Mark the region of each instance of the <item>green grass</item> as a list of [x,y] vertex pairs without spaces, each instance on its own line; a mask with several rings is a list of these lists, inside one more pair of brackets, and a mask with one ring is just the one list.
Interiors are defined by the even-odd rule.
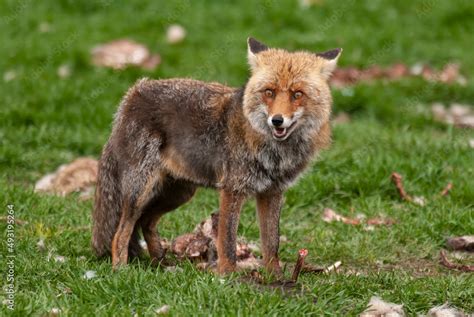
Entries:
[[[474,234],[474,149],[469,148],[468,140],[474,138],[474,131],[457,129],[435,122],[430,114],[429,105],[433,101],[474,103],[474,60],[472,56],[472,33],[474,29],[474,4],[470,1],[324,1],[323,5],[302,10],[296,1],[243,1],[238,5],[228,1],[102,1],[1,1],[0,6],[0,73],[15,71],[17,78],[0,85],[1,104],[0,109],[0,198],[5,216],[8,204],[13,204],[16,217],[29,223],[16,226],[15,264],[16,292],[14,313],[2,306],[0,312],[19,316],[47,314],[52,307],[59,307],[64,315],[79,316],[97,315],[106,316],[154,315],[154,310],[165,304],[171,305],[171,315],[358,315],[373,294],[403,305],[410,316],[425,312],[433,306],[447,302],[468,312],[474,312],[474,279],[472,274],[449,271],[438,266],[436,257],[447,236]],[[410,65],[422,61],[440,69],[448,61],[459,61],[464,76],[468,78],[467,86],[435,84],[418,79],[358,85],[334,92],[334,110],[350,112],[352,123],[335,126],[333,145],[287,194],[280,230],[289,240],[281,246],[282,260],[292,262],[298,248],[309,248],[309,262],[326,266],[341,259],[344,269],[363,272],[359,276],[344,274],[302,276],[303,294],[289,297],[237,282],[238,276],[222,278],[197,271],[190,263],[182,263],[183,272],[175,273],[153,270],[147,266],[147,259],[133,263],[119,273],[112,273],[110,262],[95,260],[90,248],[90,230],[81,229],[90,226],[91,201],[82,202],[75,195],[65,198],[38,195],[33,192],[33,185],[42,175],[79,156],[98,156],[110,130],[112,116],[121,97],[129,86],[142,76],[158,78],[185,77],[224,82],[236,86],[244,84],[248,74],[246,62],[246,39],[250,34],[272,46],[320,51],[336,47],[344,47],[340,65],[368,66],[374,63],[386,65],[401,61]],[[148,72],[132,68],[120,72],[92,67],[88,51],[98,43],[125,37],[142,42],[161,54],[163,62],[155,72]],[[187,231],[217,208],[217,194],[209,190],[201,190],[193,201],[165,217],[160,225],[161,235],[170,239]],[[344,214],[363,213],[369,217],[383,214],[399,220],[395,226],[369,231],[340,223],[325,224],[320,217],[325,206]],[[425,207],[401,202],[388,177],[393,170],[403,174],[408,192],[429,199]],[[258,240],[253,201],[244,206],[239,233],[249,240]],[[169,46],[164,39],[166,25],[180,22],[189,32],[183,44]],[[43,237],[48,251],[68,257],[65,264],[47,260],[48,252],[39,251],[35,243]],[[65,80],[57,76],[57,68],[63,64],[71,65],[73,75]],[[452,194],[441,199],[434,197],[449,181],[455,185]],[[81,278],[87,269],[97,271],[98,277],[89,281]],[[6,276],[6,243],[2,243],[2,275]],[[41,34],[38,29],[42,21],[51,24],[51,32]]]

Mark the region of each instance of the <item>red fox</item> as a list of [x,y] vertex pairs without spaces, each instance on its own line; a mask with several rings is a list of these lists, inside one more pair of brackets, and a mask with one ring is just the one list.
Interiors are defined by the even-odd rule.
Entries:
[[336,49],[322,53],[291,52],[281,49],[270,48],[250,37],[247,42],[251,77],[243,88],[231,88],[218,83],[207,83],[190,79],[177,79],[159,80],[141,79],[126,93],[116,114],[111,135],[101,154],[93,215],[92,245],[98,257],[111,253],[113,269],[127,263],[129,256],[139,255],[138,233],[141,228],[152,262],[158,263],[164,256],[156,227],[161,216],[188,201],[199,186],[216,188],[221,194],[217,235],[217,273],[224,274],[236,270],[236,238],[241,207],[247,197],[256,197],[264,266],[273,274],[281,274],[278,255],[279,243],[279,222],[283,193],[294,182],[318,151],[330,143],[330,116],[332,101],[328,80],[335,67],[342,50]]

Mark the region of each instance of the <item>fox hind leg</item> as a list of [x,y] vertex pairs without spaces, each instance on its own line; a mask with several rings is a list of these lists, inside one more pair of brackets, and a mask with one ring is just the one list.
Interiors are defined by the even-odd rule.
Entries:
[[[124,187],[128,188],[128,195],[123,198],[121,209],[121,218],[112,242],[112,265],[115,270],[118,266],[126,264],[129,256],[129,247],[134,234],[137,232],[136,227],[137,222],[142,216],[146,206],[155,194],[156,188],[160,188],[163,179],[161,170],[156,172],[147,174],[145,171],[133,172],[124,177],[125,182]],[[145,179],[145,182],[139,181]],[[150,175],[149,178],[145,176]]]
[[116,269],[121,265],[126,264],[128,260],[129,243],[133,233],[136,221],[138,220],[137,212],[134,213],[129,201],[124,203],[122,209],[122,213],[118,227],[113,239],[112,244],[112,264],[114,269]]
[[157,224],[159,220],[164,214],[177,208],[191,199],[195,192],[197,186],[182,180],[177,180],[169,176],[164,181],[158,193],[150,202],[145,209],[143,214],[139,221],[145,241],[146,241],[152,264],[155,265],[159,263],[163,260],[165,253],[161,245],[159,235],[156,229]]

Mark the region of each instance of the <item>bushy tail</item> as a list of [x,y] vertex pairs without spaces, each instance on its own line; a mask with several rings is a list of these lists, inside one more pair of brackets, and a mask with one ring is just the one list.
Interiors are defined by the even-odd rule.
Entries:
[[[118,163],[111,150],[109,145],[106,145],[99,163],[99,169],[95,197],[95,202],[92,217],[93,222],[92,237],[92,246],[95,253],[99,258],[111,254],[112,242],[120,220],[121,214],[121,208],[123,200],[123,196],[121,192],[120,179],[120,173]],[[138,241],[139,237],[136,227],[130,240],[129,249],[129,256],[131,257],[139,255],[141,249]]]

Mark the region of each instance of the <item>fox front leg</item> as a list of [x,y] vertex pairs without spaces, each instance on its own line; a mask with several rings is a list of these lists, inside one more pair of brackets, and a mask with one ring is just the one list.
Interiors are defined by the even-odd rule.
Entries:
[[241,208],[244,201],[244,196],[227,190],[222,190],[220,194],[220,207],[218,224],[217,243],[217,251],[218,255],[217,272],[220,274],[224,274],[232,272],[236,270],[236,252],[237,232],[239,221]]
[[256,197],[258,217],[260,230],[260,237],[261,241],[264,265],[269,272],[277,276],[281,276],[282,272],[279,262],[278,254],[279,244],[279,225],[280,213],[282,205],[282,193],[278,191],[276,192],[259,193]]

